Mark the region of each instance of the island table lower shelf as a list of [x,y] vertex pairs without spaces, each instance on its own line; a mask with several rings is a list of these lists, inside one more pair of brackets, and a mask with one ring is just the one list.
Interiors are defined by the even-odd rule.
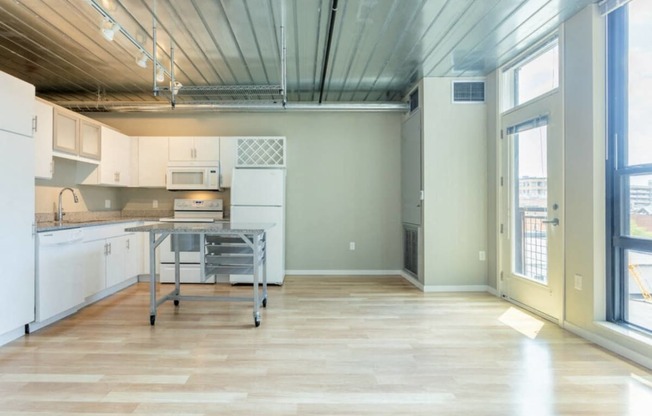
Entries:
[[[266,256],[265,232],[275,224],[261,223],[233,223],[227,222],[205,223],[171,223],[167,222],[127,228],[124,230],[130,232],[145,232],[149,234],[150,302],[150,324],[155,325],[157,308],[166,301],[173,300],[175,307],[182,301],[240,301],[253,302],[254,326],[259,327],[261,320],[259,307],[267,307],[267,277],[265,272]],[[180,260],[179,245],[175,243],[175,287],[171,292],[157,299],[156,290],[156,249],[167,237],[174,238],[181,234],[194,234],[199,236],[201,258],[202,275],[206,277],[217,274],[253,274],[253,294],[251,298],[245,297],[182,295],[180,283]],[[262,284],[262,293],[258,284]]]

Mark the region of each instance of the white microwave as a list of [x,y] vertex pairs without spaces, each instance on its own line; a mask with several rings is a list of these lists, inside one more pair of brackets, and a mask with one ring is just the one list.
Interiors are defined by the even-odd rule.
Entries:
[[219,161],[211,161],[209,162],[169,162],[167,167],[166,186],[168,190],[209,190],[220,191],[219,180],[220,175],[219,166]]

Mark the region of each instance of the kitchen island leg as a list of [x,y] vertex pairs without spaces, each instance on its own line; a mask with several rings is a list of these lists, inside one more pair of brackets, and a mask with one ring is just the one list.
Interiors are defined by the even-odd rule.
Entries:
[[253,294],[254,310],[253,314],[254,318],[254,323],[257,328],[260,324],[261,317],[259,310],[259,278],[260,268],[259,266],[261,253],[259,244],[260,240],[259,236],[256,236],[252,239],[254,256],[253,261]]
[[[174,293],[176,296],[180,295],[180,252],[178,238],[178,234],[174,234],[169,237],[173,239],[174,243],[175,251],[174,249],[175,267],[175,289]],[[173,301],[175,306],[179,306],[179,301],[180,300],[176,299]]]
[[150,325],[155,325],[157,303],[156,296],[156,261],[155,257],[156,245],[156,236],[154,232],[149,232],[149,242],[150,254],[149,258],[150,276]]

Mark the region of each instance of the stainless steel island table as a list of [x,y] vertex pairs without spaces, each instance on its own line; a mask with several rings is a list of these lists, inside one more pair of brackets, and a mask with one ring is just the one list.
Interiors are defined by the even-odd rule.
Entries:
[[[193,223],[169,222],[126,228],[127,232],[149,232],[150,302],[150,324],[155,325],[157,307],[168,300],[174,301],[175,307],[181,301],[211,300],[216,301],[253,301],[254,324],[258,328],[261,320],[259,308],[267,306],[267,277],[265,271],[266,258],[265,235],[266,231],[275,225],[270,223],[233,223],[225,221],[212,223]],[[202,275],[207,276],[219,274],[253,274],[253,297],[189,296],[180,295],[180,262],[179,245],[175,244],[175,288],[169,293],[157,299],[156,292],[156,249],[167,237],[174,238],[181,234],[194,234],[199,236]],[[262,282],[262,294],[259,286]]]

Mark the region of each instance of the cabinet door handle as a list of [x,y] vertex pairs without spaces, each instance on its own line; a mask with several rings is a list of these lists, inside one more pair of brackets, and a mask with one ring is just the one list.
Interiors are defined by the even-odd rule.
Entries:
[[108,255],[108,245],[106,242],[104,245],[104,254],[105,256]]
[[128,238],[126,241],[126,248],[129,249],[130,249],[130,241]]
[[112,250],[111,243],[109,243],[108,246],[108,254],[110,255]]

